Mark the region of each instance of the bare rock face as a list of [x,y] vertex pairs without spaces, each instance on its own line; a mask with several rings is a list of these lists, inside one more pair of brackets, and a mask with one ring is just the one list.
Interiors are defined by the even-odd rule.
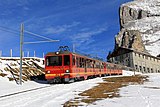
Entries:
[[129,23],[129,21],[130,21],[136,20],[144,18],[148,16],[147,12],[144,11],[140,9],[138,10],[133,9],[127,6],[123,6],[123,4],[120,8],[120,20],[121,28],[124,28],[124,24]]
[[160,0],[133,0],[135,1],[131,2],[121,5],[120,10],[120,24],[121,30],[116,37],[115,41],[116,41],[115,45],[115,49],[119,47],[122,47],[131,48],[138,51],[148,53],[154,56],[156,56],[160,54]]
[[118,34],[122,36],[117,36],[116,38],[116,42],[117,44],[116,43],[115,48],[122,47],[129,48],[139,51],[146,52],[146,51],[142,42],[142,40],[141,33],[137,30],[127,30],[123,29],[119,32],[120,33]]

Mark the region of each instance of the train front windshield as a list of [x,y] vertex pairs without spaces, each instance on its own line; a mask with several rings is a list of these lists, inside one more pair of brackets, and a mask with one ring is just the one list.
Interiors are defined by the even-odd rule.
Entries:
[[46,58],[46,65],[49,66],[62,66],[62,56],[50,56]]

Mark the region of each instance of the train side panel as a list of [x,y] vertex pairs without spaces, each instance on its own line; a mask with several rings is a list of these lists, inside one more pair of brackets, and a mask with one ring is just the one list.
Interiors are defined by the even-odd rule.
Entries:
[[70,80],[83,79],[91,78],[99,76],[112,75],[120,75],[122,74],[122,70],[115,64],[110,64],[112,63],[105,62],[98,60],[86,57],[87,56],[84,56],[69,52],[65,52],[65,53],[58,54],[52,53],[48,53],[45,58],[45,76],[48,81],[60,82],[61,80],[69,82]]

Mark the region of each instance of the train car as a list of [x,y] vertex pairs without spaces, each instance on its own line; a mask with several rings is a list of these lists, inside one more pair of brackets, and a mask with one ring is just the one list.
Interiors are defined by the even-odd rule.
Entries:
[[111,63],[107,62],[106,63],[107,69],[106,67],[107,71],[107,74],[110,75],[122,75],[122,69],[121,65]]
[[121,71],[118,71],[116,65],[115,65],[101,61],[96,59],[90,58],[86,56],[71,52],[66,49],[60,50],[61,51],[54,52],[50,52],[46,54],[45,59],[45,77],[49,83],[70,82],[72,82],[76,80],[85,80],[89,78],[93,78],[98,76],[102,76],[116,74],[121,74]]

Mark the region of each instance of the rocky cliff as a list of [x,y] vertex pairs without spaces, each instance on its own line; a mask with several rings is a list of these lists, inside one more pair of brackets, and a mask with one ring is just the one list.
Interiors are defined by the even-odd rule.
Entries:
[[120,24],[121,30],[118,34],[115,39],[115,49],[119,47],[123,47],[135,49],[135,50],[148,53],[154,56],[156,56],[160,54],[160,0],[134,0],[134,1],[121,5],[119,12],[120,14]]

